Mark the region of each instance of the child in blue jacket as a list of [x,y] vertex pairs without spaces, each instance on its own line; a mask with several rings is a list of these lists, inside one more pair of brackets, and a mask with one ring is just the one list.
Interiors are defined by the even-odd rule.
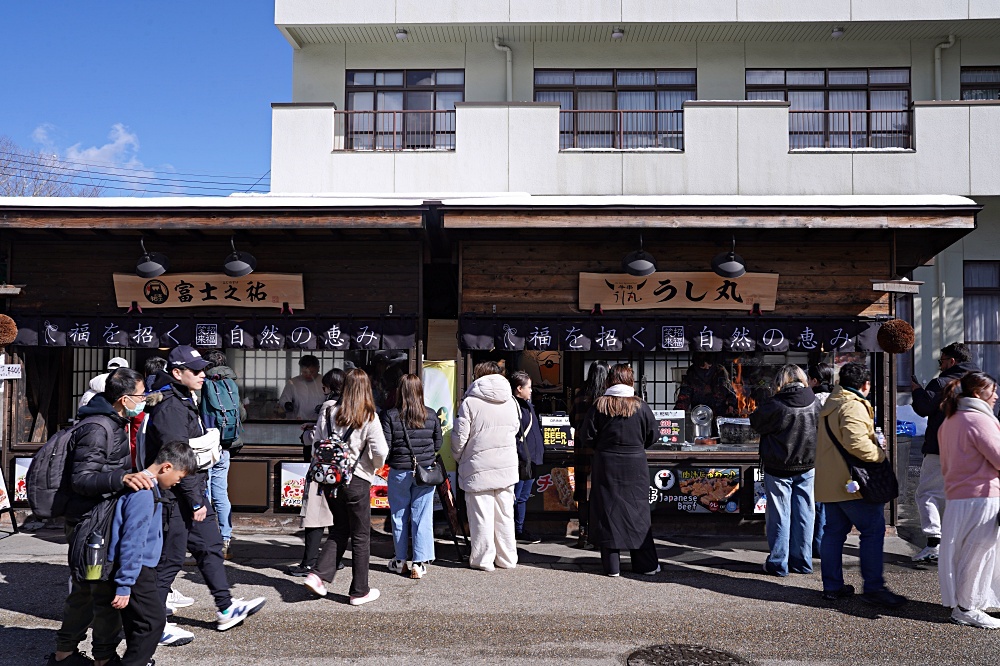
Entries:
[[114,596],[111,605],[120,611],[126,638],[126,651],[120,662],[126,666],[146,666],[150,663],[162,635],[166,622],[165,609],[157,590],[155,567],[159,561],[163,543],[162,513],[160,501],[160,490],[171,488],[185,476],[198,470],[194,452],[185,440],[166,444],[160,450],[153,463],[142,472],[157,481],[153,489],[139,491],[122,496],[116,505],[108,551],[114,574],[113,578]]

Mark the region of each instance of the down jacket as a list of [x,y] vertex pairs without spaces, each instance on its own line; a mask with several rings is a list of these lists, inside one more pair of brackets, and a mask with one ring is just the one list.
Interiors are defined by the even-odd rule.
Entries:
[[451,445],[453,457],[458,466],[459,487],[468,492],[479,492],[497,490],[514,486],[519,480],[515,436],[519,428],[521,412],[513,397],[509,382],[501,375],[494,374],[482,377],[474,381],[467,391],[457,414]]
[[425,421],[422,427],[417,429],[405,428],[409,439],[409,447],[404,436],[404,426],[401,420],[399,410],[395,407],[381,413],[381,420],[384,436],[389,448],[386,464],[392,469],[401,470],[413,470],[410,447],[418,464],[425,467],[432,465],[442,444],[442,435],[440,422],[433,410],[426,408]]
[[125,429],[126,422],[114,409],[103,394],[97,394],[77,413],[80,418],[90,417],[105,418],[110,421],[115,440],[109,444],[106,440],[106,432],[103,426],[94,419],[78,428],[74,434],[74,447],[72,458],[71,482],[73,493],[67,503],[65,514],[67,522],[75,523],[103,499],[125,488],[123,478],[130,471],[131,461],[129,444]]
[[944,414],[940,407],[943,399],[944,389],[951,381],[964,377],[967,373],[981,371],[976,365],[970,362],[966,362],[955,365],[944,371],[936,378],[930,381],[925,388],[917,388],[912,391],[912,406],[917,415],[929,418],[921,450],[923,455],[940,455],[938,431],[944,420]]
[[885,459],[885,452],[878,446],[874,434],[874,411],[869,401],[852,391],[836,385],[821,411],[817,434],[815,489],[815,502],[839,502],[862,499],[859,493],[849,494],[845,487],[851,477],[845,461],[831,440],[824,424],[825,419],[829,420],[830,428],[846,451],[861,460],[868,462],[880,462]]
[[[164,444],[174,441],[187,441],[202,436],[205,432],[198,408],[189,389],[174,380],[172,376],[161,370],[155,376],[147,402],[145,449],[144,467],[152,464]],[[163,491],[164,498],[181,498],[191,510],[196,505],[205,506],[209,504],[207,496],[208,470],[185,476],[173,489]]]
[[778,477],[796,476],[814,468],[816,453],[816,439],[820,404],[813,391],[802,384],[796,382],[785,387],[755,410],[749,417],[751,427],[761,435],[759,449],[762,466],[766,473]]

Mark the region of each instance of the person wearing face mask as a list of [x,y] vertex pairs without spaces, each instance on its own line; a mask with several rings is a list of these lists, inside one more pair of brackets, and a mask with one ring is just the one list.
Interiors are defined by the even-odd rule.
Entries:
[[[224,631],[240,623],[263,606],[265,601],[263,597],[247,601],[232,598],[224,566],[223,543],[218,520],[207,494],[208,469],[200,469],[197,473],[187,476],[171,490],[164,491],[163,498],[173,500],[164,510],[166,530],[161,558],[157,568],[157,586],[164,606],[174,580],[183,565],[185,550],[191,552],[203,577],[213,596],[217,610],[217,630]],[[194,348],[181,345],[170,351],[166,370],[157,372],[152,387],[152,398],[158,391],[161,397],[148,411],[145,432],[145,465],[153,464],[160,449],[166,442],[198,440],[207,435],[193,393],[202,388],[208,363]],[[160,645],[181,645],[193,641],[193,634],[173,624],[168,624]]]

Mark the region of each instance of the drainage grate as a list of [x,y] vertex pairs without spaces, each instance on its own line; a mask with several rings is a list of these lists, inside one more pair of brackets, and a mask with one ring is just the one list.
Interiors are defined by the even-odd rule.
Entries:
[[753,663],[734,654],[698,645],[669,644],[652,646],[638,650],[630,654],[627,659],[628,666],[749,666]]

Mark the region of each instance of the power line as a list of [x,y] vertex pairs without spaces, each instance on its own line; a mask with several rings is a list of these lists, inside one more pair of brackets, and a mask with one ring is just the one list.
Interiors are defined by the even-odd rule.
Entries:
[[[229,194],[233,193],[233,189],[228,187],[221,187],[203,186],[188,184],[175,186],[175,189],[151,189],[160,187],[167,188],[171,185],[154,182],[136,181],[125,177],[119,178],[106,177],[95,183],[91,175],[86,176],[92,182],[86,186],[97,187],[111,187],[108,182],[118,185],[117,189],[131,189],[135,191],[148,191],[179,195],[180,191],[195,190],[202,190],[215,195],[222,193]],[[62,177],[70,184],[79,184],[80,179],[87,180],[82,175],[57,173],[57,170],[42,170],[36,167],[25,173],[25,177],[41,177],[55,175]],[[137,186],[133,188],[126,187],[130,185]]]
[[[232,178],[239,180],[249,180],[256,177],[253,175],[244,176],[236,175],[229,175],[164,171],[152,169],[143,169],[142,171],[175,175],[197,176],[213,178],[217,177]],[[84,166],[88,166],[119,169],[125,171],[131,170],[138,171],[138,170],[125,167],[110,166],[105,164],[91,163],[75,160],[71,161],[56,157],[59,162],[67,162]],[[45,155],[27,153],[29,154],[12,151],[4,154],[39,160]]]
[[[59,162],[52,164],[47,163],[37,157],[30,161],[7,158],[7,162],[31,168],[38,167],[51,170],[67,171],[77,173],[84,173],[88,175],[98,174],[124,180],[130,182],[152,181],[157,182],[196,183],[202,185],[216,184],[221,185],[230,185],[236,187],[245,187],[247,182],[230,181],[194,180],[188,179],[160,177],[144,175],[138,170],[131,170],[135,173],[119,173],[88,168],[80,169],[69,165],[81,165],[81,163],[71,162]],[[128,171],[117,167],[104,165],[104,168]],[[251,188],[257,185],[267,174],[258,178]],[[32,157],[23,155],[15,154],[19,157]]]

